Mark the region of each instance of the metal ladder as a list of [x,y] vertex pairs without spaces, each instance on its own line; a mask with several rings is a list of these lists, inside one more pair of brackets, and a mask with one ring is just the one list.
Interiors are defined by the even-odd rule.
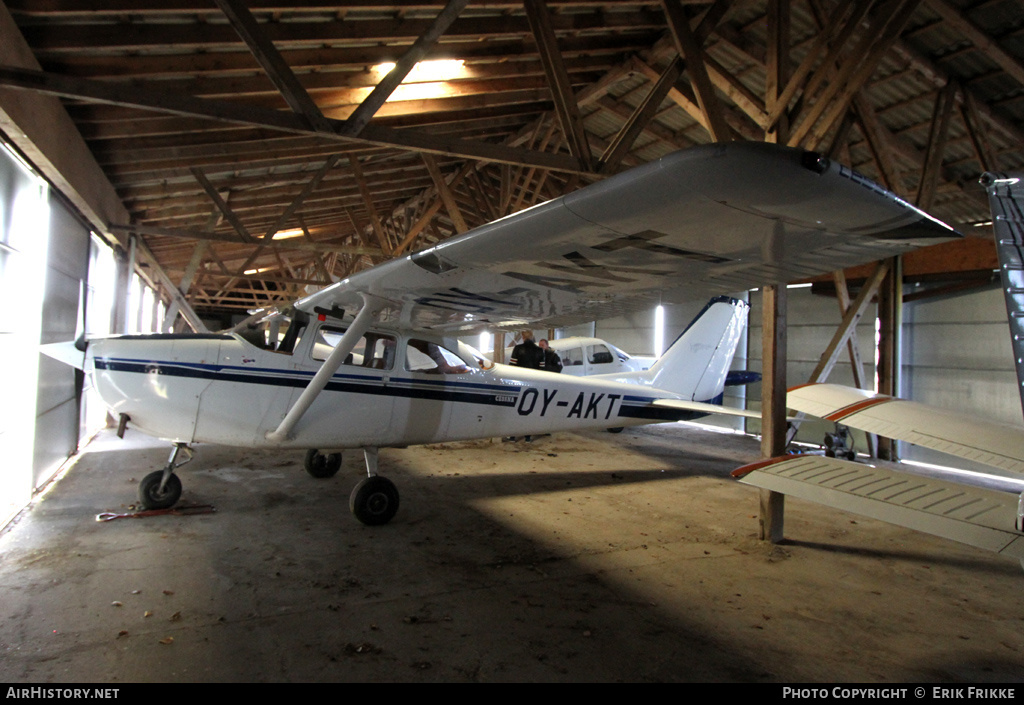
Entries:
[[988,193],[992,214],[993,226],[1000,265],[1001,282],[1006,304],[1013,351],[1022,406],[1024,412],[1024,172],[1010,174],[990,172],[980,178]]

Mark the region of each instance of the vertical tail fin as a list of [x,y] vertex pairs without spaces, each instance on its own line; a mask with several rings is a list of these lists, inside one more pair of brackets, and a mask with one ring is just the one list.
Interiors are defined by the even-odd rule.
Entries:
[[749,304],[726,296],[712,299],[654,365],[644,374],[646,382],[659,389],[679,394],[690,400],[706,402],[717,399],[723,392],[726,378],[747,320]]

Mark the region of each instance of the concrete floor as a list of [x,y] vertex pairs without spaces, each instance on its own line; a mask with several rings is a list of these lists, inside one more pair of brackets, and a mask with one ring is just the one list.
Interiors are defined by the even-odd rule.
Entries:
[[45,498],[0,537],[0,681],[10,683],[183,681],[486,681],[1003,682],[1024,680],[1024,578],[1020,564],[958,544],[791,499],[787,502],[786,545],[772,546],[757,541],[757,492],[728,477],[731,469],[758,457],[757,441],[676,424],[611,433],[563,434],[526,443],[468,442],[381,452],[381,469],[402,491],[402,507],[390,526],[362,527],[348,513],[348,494],[362,472],[361,454],[348,454],[342,472],[331,480],[314,480],[301,469],[302,454],[200,446],[195,461],[182,470],[185,504],[215,504],[216,514],[95,521],[98,512],[130,510],[139,477],[165,464],[169,448],[131,433],[126,441],[102,435]]

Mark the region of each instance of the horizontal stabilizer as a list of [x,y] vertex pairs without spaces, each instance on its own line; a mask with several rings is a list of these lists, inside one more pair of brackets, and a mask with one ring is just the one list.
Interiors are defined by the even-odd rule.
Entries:
[[815,455],[797,455],[781,457],[741,467],[732,473],[744,483],[935,535],[1016,558],[1024,563],[1024,535],[1020,529],[1019,510],[1022,498],[1016,494],[960,484],[879,467]]
[[922,404],[862,390],[829,384],[811,384],[788,390],[786,407],[863,431],[899,440],[985,464],[1024,476],[1024,428],[973,419],[965,415],[926,406]]
[[747,418],[758,419],[762,418],[761,412],[747,410],[731,407],[727,407],[715,404],[673,399],[659,399],[652,402],[652,406],[662,407],[708,414],[713,414],[742,417]]

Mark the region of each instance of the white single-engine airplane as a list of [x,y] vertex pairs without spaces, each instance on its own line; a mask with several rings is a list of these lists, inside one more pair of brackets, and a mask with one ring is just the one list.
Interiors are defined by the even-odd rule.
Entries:
[[727,411],[717,405],[747,312],[743,302],[717,297],[650,370],[609,376],[574,377],[492,363],[455,338],[482,330],[560,327],[642,309],[787,282],[879,259],[959,236],[953,230],[847,168],[813,153],[756,142],[708,145],[679,152],[415,253],[359,273],[296,302],[285,331],[277,315],[243,324],[224,334],[124,336],[89,341],[80,359],[112,413],[142,431],[175,443],[166,468],[144,477],[139,491],[144,507],[169,507],[179,499],[178,456],[193,442],[304,449],[309,473],[329,477],[340,467],[340,449],[363,448],[368,476],[352,492],[351,509],[364,524],[384,524],[394,516],[400,499],[394,484],[376,473],[378,448],[455,440],[656,423]]

